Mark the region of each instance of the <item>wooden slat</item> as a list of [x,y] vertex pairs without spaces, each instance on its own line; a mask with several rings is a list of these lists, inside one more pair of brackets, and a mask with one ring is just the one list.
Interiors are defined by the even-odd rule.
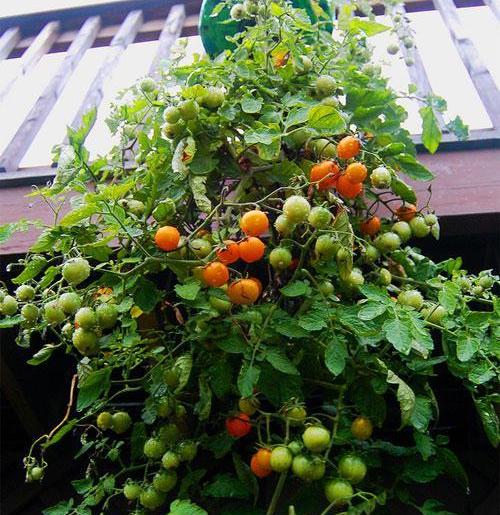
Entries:
[[[80,125],[83,115],[93,108],[99,106],[103,98],[105,81],[111,74],[113,69],[119,61],[121,56],[131,42],[132,43],[143,22],[143,16],[142,11],[137,10],[129,13],[111,42],[105,58],[89,88],[79,109],[72,122],[71,126],[76,128]],[[66,136],[65,141],[68,141]]]
[[185,9],[183,5],[174,5],[171,9],[161,32],[158,43],[158,47],[150,68],[150,75],[157,76],[160,70],[160,64],[163,60],[167,60],[170,54],[170,50],[172,46],[181,34],[185,18]]
[[20,29],[17,27],[11,27],[5,31],[0,40],[0,60],[7,58],[11,51],[14,49],[21,37]]
[[487,5],[497,19],[498,20],[500,20],[500,1],[498,0],[483,0],[485,5]]
[[38,99],[17,131],[0,158],[0,171],[15,171],[47,117],[63,90],[73,71],[87,50],[92,44],[100,28],[100,17],[92,17],[85,22],[70,47],[61,65],[41,95]]
[[[422,58],[416,46],[411,49],[407,49],[401,41],[400,43],[401,51],[404,57],[413,59],[414,63],[412,66],[407,66],[410,79],[417,88],[417,95],[420,97],[426,97],[433,92]],[[395,8],[395,12],[400,14],[402,18],[406,18],[407,14],[403,4],[398,4]],[[443,129],[446,125],[441,113],[437,112],[436,115],[439,126]],[[419,102],[420,107],[424,106],[424,102]]]
[[432,0],[437,10],[438,9],[455,45],[460,56],[468,72],[487,113],[492,123],[493,127],[500,128],[500,112],[499,91],[489,71],[482,61],[474,45],[467,35],[462,25],[458,14],[458,10],[452,0]]
[[43,55],[47,53],[56,39],[57,38],[60,25],[58,21],[48,22],[29,47],[24,53],[20,59],[20,64],[18,73],[0,89],[0,102],[11,88],[16,81],[26,74],[36,65]]

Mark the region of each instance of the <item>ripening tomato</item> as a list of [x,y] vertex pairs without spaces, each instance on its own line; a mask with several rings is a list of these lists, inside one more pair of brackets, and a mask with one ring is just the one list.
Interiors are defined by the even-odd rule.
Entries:
[[227,293],[228,297],[234,304],[241,305],[246,305],[253,304],[258,298],[260,294],[259,285],[252,279],[241,279],[230,284]]
[[348,165],[345,172],[345,175],[351,182],[356,184],[364,182],[367,176],[367,169],[365,165],[359,162],[355,162]]
[[332,188],[336,186],[337,181],[340,171],[338,166],[332,161],[324,161],[317,164],[312,167],[310,173],[310,181],[316,184],[319,190],[327,190]]
[[397,217],[399,220],[408,222],[413,219],[416,215],[416,206],[410,203],[405,203],[397,208],[395,213]]
[[337,154],[339,158],[344,159],[350,159],[356,156],[359,152],[361,148],[361,144],[359,140],[355,137],[351,136],[346,136],[338,143],[337,148]]
[[216,254],[220,262],[227,265],[237,262],[240,257],[239,247],[237,243],[231,240],[225,240],[223,243],[224,247],[217,250]]
[[175,250],[178,246],[180,239],[180,234],[176,227],[170,226],[163,226],[158,229],[155,235],[155,241],[158,247],[162,250],[166,251],[170,251]]
[[258,237],[251,236],[241,241],[238,245],[239,254],[242,260],[248,263],[250,263],[261,260],[264,255],[265,251],[265,244]]
[[372,216],[366,220],[361,223],[360,229],[362,233],[370,236],[374,236],[376,234],[380,231],[381,223],[380,218],[376,216]]
[[241,412],[245,413],[250,416],[251,416],[256,412],[259,407],[260,404],[257,398],[253,397],[248,397],[246,398],[241,398],[238,403],[239,408]]
[[269,467],[262,466],[258,459],[258,453],[257,453],[253,455],[251,459],[250,466],[252,473],[259,478],[264,478],[268,476],[272,473],[272,469]]
[[226,429],[229,435],[233,437],[238,438],[242,437],[246,435],[251,431],[252,427],[250,422],[250,418],[247,414],[243,413],[239,413],[238,415],[229,417],[227,418],[225,423]]
[[271,455],[272,453],[270,449],[264,448],[260,448],[255,454],[256,460],[261,467],[270,469],[271,467]]
[[346,175],[341,175],[338,180],[336,188],[339,194],[345,198],[352,199],[358,196],[362,191],[362,183],[352,183]]
[[369,418],[362,416],[358,416],[352,423],[351,428],[351,432],[356,439],[361,440],[366,440],[370,438],[372,434],[373,430],[373,426]]
[[269,221],[267,215],[263,212],[259,210],[253,210],[246,213],[241,217],[240,222],[240,227],[243,232],[248,236],[260,236],[268,230],[269,226]]
[[202,277],[204,282],[208,285],[212,287],[219,287],[227,283],[229,279],[229,271],[226,265],[222,263],[218,262],[212,262],[203,269]]

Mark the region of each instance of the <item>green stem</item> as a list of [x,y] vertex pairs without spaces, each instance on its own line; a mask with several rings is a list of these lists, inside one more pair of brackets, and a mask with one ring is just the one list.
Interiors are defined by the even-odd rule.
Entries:
[[275,511],[276,511],[277,505],[285,484],[287,475],[286,471],[280,474],[280,476],[276,485],[275,490],[267,511],[265,515],[274,515]]

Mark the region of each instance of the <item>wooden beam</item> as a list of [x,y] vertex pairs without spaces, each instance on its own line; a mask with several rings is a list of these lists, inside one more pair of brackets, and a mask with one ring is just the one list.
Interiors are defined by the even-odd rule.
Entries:
[[9,143],[4,152],[0,157],[0,169],[8,172],[17,170],[18,166],[63,90],[73,71],[87,50],[91,46],[100,28],[100,17],[92,17],[85,22],[79,31],[78,35],[70,46],[66,55],[61,65],[16,132],[13,138]]
[[164,60],[168,60],[172,46],[179,37],[182,31],[185,19],[185,9],[183,5],[174,5],[171,9],[161,32],[158,43],[158,48],[151,64],[149,73],[153,76],[158,76],[160,71],[160,64]]
[[58,21],[53,21],[46,24],[40,33],[36,37],[24,53],[20,59],[20,64],[18,73],[0,89],[0,102],[9,91],[14,83],[29,72],[50,49],[57,37],[60,25]]
[[8,57],[12,50],[15,48],[21,37],[21,33],[19,27],[11,27],[6,30],[0,39],[0,61]]
[[[111,41],[107,54],[88,90],[71,124],[71,127],[77,128],[81,123],[83,115],[93,108],[99,106],[104,96],[104,85],[106,80],[111,74],[113,69],[118,63],[123,53],[131,42],[132,43],[143,22],[143,16],[142,11],[138,10],[129,13],[120,28]],[[67,142],[67,137],[65,137],[65,142]]]
[[458,14],[458,10],[452,0],[433,0],[435,6],[439,11],[444,22],[450,33],[452,39],[482,102],[494,128],[500,128],[500,112],[499,91],[494,80],[486,66],[483,63],[474,45],[467,35],[462,25]]
[[[409,49],[400,41],[400,49],[405,59],[413,59],[413,65],[407,67],[411,82],[417,87],[417,93],[419,97],[426,97],[432,94],[433,92],[424,64],[421,56],[416,45]],[[407,18],[407,14],[403,4],[398,4],[394,10],[403,18]],[[439,126],[443,130],[446,125],[441,113],[437,112],[436,115]],[[419,105],[423,107],[424,103],[419,101]]]
[[500,1],[498,0],[483,0],[485,5],[487,5],[490,9],[496,18],[500,21]]

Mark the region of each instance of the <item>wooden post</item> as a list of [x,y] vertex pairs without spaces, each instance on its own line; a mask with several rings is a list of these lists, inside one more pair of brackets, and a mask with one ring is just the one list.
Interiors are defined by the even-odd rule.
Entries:
[[60,25],[58,21],[53,21],[46,24],[36,37],[27,50],[25,51],[20,59],[20,66],[18,74],[5,84],[3,88],[0,89],[0,102],[9,91],[14,83],[20,78],[29,72],[38,62],[45,53],[49,51],[52,45],[57,38]]
[[499,91],[489,71],[483,63],[476,49],[471,41],[468,37],[461,23],[456,6],[452,0],[433,0],[434,5],[439,11],[445,24],[449,31],[452,39],[482,102],[494,128],[500,128],[500,112]]
[[0,39],[0,61],[8,57],[10,53],[19,41],[21,37],[20,29],[17,27],[13,27],[6,30]]
[[[86,94],[70,126],[76,128],[80,125],[83,115],[95,107],[96,109],[100,104],[104,95],[104,85],[106,80],[110,75],[113,69],[119,61],[121,56],[131,42],[132,43],[143,22],[143,18],[142,11],[138,10],[129,13],[110,43],[107,55],[99,69]],[[66,136],[64,142],[68,141]]]
[[487,5],[490,9],[496,18],[496,19],[500,21],[500,1],[498,0],[483,0],[485,5]]
[[95,39],[100,28],[100,17],[91,17],[84,23],[75,39],[68,49],[65,57],[57,72],[53,77],[24,120],[0,158],[0,171],[16,171],[21,161],[60,95],[76,66]]
[[170,10],[160,35],[157,50],[152,62],[149,72],[151,76],[156,77],[158,76],[161,68],[160,65],[162,61],[168,59],[170,54],[170,50],[172,46],[181,34],[185,19],[185,10],[184,5],[174,5]]
[[[417,47],[415,45],[412,49],[408,49],[400,42],[401,51],[405,59],[409,58],[413,59],[414,63],[412,66],[407,66],[411,82],[417,87],[417,95],[421,97],[425,97],[433,93],[432,88],[420,54]],[[395,12],[399,13],[402,18],[406,18],[407,14],[403,4],[399,4],[399,6],[395,8]],[[446,125],[441,113],[437,112],[436,115],[440,128],[443,129]],[[423,101],[418,103],[423,106]]]

